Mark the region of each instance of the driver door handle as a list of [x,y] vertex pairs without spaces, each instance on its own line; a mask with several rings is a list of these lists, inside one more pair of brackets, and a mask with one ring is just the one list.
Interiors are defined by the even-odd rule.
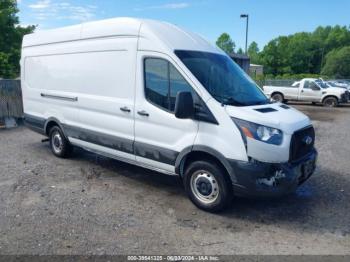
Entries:
[[131,112],[131,111],[128,107],[124,106],[125,107],[121,107],[120,110],[124,112]]
[[137,113],[142,116],[147,116],[148,118],[149,114],[144,110],[140,111],[137,112]]

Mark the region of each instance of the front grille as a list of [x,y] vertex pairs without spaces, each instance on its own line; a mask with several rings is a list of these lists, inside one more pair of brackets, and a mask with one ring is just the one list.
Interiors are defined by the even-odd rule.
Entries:
[[347,102],[350,98],[350,92],[346,90],[341,96],[341,102]]
[[[296,161],[303,157],[312,151],[314,147],[315,134],[314,129],[312,126],[310,126],[303,129],[296,131],[292,136],[290,148],[290,159],[289,157],[290,162]],[[311,142],[309,138],[312,138],[311,143],[308,144],[307,142]]]
[[348,94],[344,93],[342,94],[341,95],[341,101],[343,102],[347,100],[347,95]]

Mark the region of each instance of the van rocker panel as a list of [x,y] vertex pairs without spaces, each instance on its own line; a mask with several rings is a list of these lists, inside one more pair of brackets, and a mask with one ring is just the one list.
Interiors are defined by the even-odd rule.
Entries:
[[46,120],[43,118],[27,114],[24,114],[24,124],[30,129],[43,135],[47,135],[45,133],[45,126]]
[[43,135],[47,135],[45,131],[47,125],[51,120],[56,122],[60,126],[66,137],[74,138],[94,144],[120,151],[125,153],[134,154],[141,157],[146,158],[166,164],[174,166],[177,158],[179,154],[179,152],[173,150],[160,147],[139,142],[123,138],[118,137],[103,133],[81,128],[76,126],[69,125],[60,123],[57,119],[53,118],[46,119],[39,117],[33,116],[25,113],[25,122],[27,127]]
[[103,133],[85,129],[79,127],[63,124],[64,129],[67,137],[70,137],[74,138],[91,143],[121,151],[127,153],[133,153],[133,141],[128,139],[117,137]]

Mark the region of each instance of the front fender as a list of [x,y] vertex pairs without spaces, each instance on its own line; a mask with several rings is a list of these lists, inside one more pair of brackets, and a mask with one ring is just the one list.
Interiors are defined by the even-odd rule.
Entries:
[[234,173],[234,169],[230,163],[230,159],[228,159],[222,154],[216,150],[207,146],[201,145],[195,145],[187,147],[181,151],[177,157],[175,164],[175,173],[180,175],[183,173],[181,169],[182,167],[183,162],[188,154],[196,152],[201,153],[205,153],[218,160],[226,170],[230,177],[232,182],[234,183],[237,181],[236,177]]
[[331,93],[327,93],[322,96],[321,101],[321,102],[327,97],[336,97],[339,101],[341,99],[341,95],[340,94],[329,92]]

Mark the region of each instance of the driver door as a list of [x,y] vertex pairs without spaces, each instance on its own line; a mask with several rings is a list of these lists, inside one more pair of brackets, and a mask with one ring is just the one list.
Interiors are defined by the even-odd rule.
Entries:
[[137,74],[136,96],[135,107],[136,112],[135,117],[135,142],[134,146],[135,150],[136,160],[142,164],[163,170],[173,173],[175,172],[175,160],[179,153],[186,147],[193,145],[198,129],[198,121],[191,119],[179,119],[174,116],[175,98],[178,92],[183,91],[187,91],[194,92],[189,82],[183,75],[180,68],[167,56],[159,53],[147,52],[138,52],[137,61],[138,65]]
[[304,83],[304,85],[301,91],[300,96],[300,100],[305,101],[311,101],[315,102],[320,101],[320,100],[322,96],[322,91],[320,87],[314,82],[313,81],[305,80]]

